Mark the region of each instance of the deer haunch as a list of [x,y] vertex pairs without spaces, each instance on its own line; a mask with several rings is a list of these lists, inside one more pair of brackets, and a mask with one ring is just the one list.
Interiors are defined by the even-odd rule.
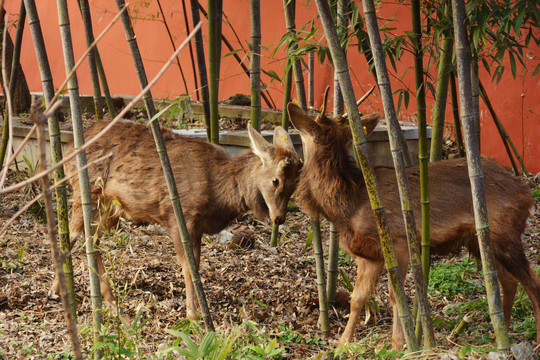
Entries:
[[[238,216],[250,210],[259,218],[268,218],[278,224],[284,222],[288,201],[296,187],[301,165],[288,134],[282,127],[275,128],[273,146],[249,126],[249,133],[252,149],[239,156],[231,156],[220,147],[203,141],[179,135],[167,130],[162,130],[177,186],[189,236],[192,241],[196,260],[199,265],[201,238],[203,234],[213,234],[219,232]],[[168,229],[182,267],[186,286],[187,317],[197,319],[197,301],[167,188],[162,168],[151,131],[146,125],[122,120],[86,151],[88,162],[112,152],[112,156],[102,162],[91,165],[88,170],[92,192],[94,218],[100,228],[107,228],[116,224],[122,215],[139,222],[151,222],[160,224]],[[74,192],[72,218],[70,222],[70,232],[74,235],[83,233],[84,228],[78,178],[71,181]],[[92,138],[110,122],[100,121],[85,131],[85,137]],[[113,294],[106,280],[101,276],[102,293],[107,301],[113,301]],[[73,162],[66,165],[66,172],[73,175],[77,170]],[[99,272],[103,274],[104,266],[98,256]],[[98,215],[102,208],[108,209],[102,217]]]
[[[384,263],[376,225],[361,171],[349,154],[348,147],[352,139],[349,127],[344,125],[341,118],[332,119],[321,113],[314,122],[304,111],[294,104],[288,104],[291,123],[300,131],[305,148],[305,162],[296,193],[297,200],[305,211],[312,216],[322,216],[333,222],[339,231],[341,245],[350,253],[356,256],[358,266],[356,282],[351,299],[351,314],[346,328],[340,339],[340,344],[352,341],[362,308],[377,284],[384,267]],[[540,342],[540,281],[526,258],[521,239],[534,204],[528,187],[510,173],[502,166],[492,161],[482,160],[487,208],[490,224],[492,246],[503,295],[503,306],[505,319],[508,327],[518,282],[520,282],[533,303],[537,329],[537,342]],[[437,254],[450,254],[465,246],[475,257],[479,258],[469,178],[465,159],[429,163],[429,180],[431,224],[431,252]],[[376,167],[375,172],[381,197],[384,205],[401,274],[405,274],[408,266],[409,256],[403,218],[394,169],[389,167]],[[420,213],[420,188],[418,167],[410,167],[407,171],[414,212]],[[393,348],[400,349],[405,342],[390,285],[390,298],[394,309]],[[378,118],[362,118],[364,127],[369,134],[376,125]],[[416,233],[421,234],[418,221]]]

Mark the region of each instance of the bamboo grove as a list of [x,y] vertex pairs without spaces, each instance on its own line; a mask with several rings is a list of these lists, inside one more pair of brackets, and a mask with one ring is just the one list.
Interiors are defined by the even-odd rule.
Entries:
[[[519,153],[499,119],[478,74],[481,65],[490,72],[492,62],[498,64],[491,73],[494,82],[500,80],[505,70],[502,63],[505,56],[510,58],[510,71],[515,79],[521,64],[525,68],[523,49],[532,44],[540,45],[538,10],[531,1],[518,2],[509,14],[495,1],[482,2],[458,0],[429,1],[424,6],[417,0],[401,5],[410,9],[413,28],[404,36],[389,36],[377,15],[377,8],[373,1],[314,0],[317,12],[310,31],[296,23],[297,0],[283,0],[281,14],[261,14],[260,0],[249,0],[251,32],[247,48],[235,49],[221,28],[227,23],[221,0],[182,2],[187,37],[177,48],[162,6],[163,0],[156,0],[175,52],[159,75],[149,82],[133,24],[133,9],[122,0],[116,0],[118,14],[108,27],[120,20],[132,58],[141,92],[136,98],[143,99],[146,119],[150,125],[191,272],[206,332],[216,331],[211,316],[212,304],[208,304],[187,230],[181,204],[158,119],[164,112],[157,109],[150,90],[168,66],[175,62],[182,76],[178,81],[202,104],[207,141],[220,144],[219,107],[220,71],[224,50],[236,59],[244,74],[250,78],[251,126],[260,132],[262,127],[262,104],[275,109],[276,105],[268,89],[268,82],[278,82],[283,92],[281,125],[286,131],[290,124],[286,105],[293,101],[306,111],[313,108],[313,80],[316,76],[315,58],[333,68],[334,116],[347,116],[353,137],[353,152],[364,177],[385,258],[385,263],[396,298],[408,352],[437,348],[427,294],[430,265],[430,200],[427,163],[441,161],[446,155],[443,150],[445,131],[452,129],[459,156],[466,156],[473,195],[476,226],[489,308],[498,350],[505,354],[511,347],[501,309],[500,293],[492,251],[480,162],[480,98],[488,107],[516,174],[529,174]],[[11,41],[8,31],[4,30],[4,51],[11,43],[12,55],[2,54],[4,75],[2,85],[6,101],[0,153],[0,164],[3,170],[0,193],[16,190],[19,186],[3,186],[10,161],[12,107],[18,113],[29,112],[40,140],[41,168],[35,180],[40,180],[47,209],[48,233],[63,306],[72,341],[73,356],[79,360],[83,357],[77,331],[76,307],[68,221],[68,205],[63,163],[76,156],[81,193],[84,215],[85,243],[92,303],[94,343],[102,341],[102,301],[95,254],[96,229],[92,221],[92,203],[85,150],[93,140],[84,138],[77,70],[82,60],[75,59],[69,16],[76,14],[67,10],[74,5],[64,0],[56,1],[66,77],[63,85],[54,84],[35,0],[23,0],[20,7],[15,42]],[[407,275],[399,272],[384,206],[381,199],[361,121],[361,115],[350,74],[347,53],[359,50],[377,84],[383,107],[394,168],[398,179],[401,208],[405,224],[415,287],[413,307],[399,279]],[[327,268],[321,236],[321,218],[311,218],[309,226],[315,254],[321,331],[328,337],[334,336],[329,315],[334,304],[339,272],[338,263],[339,247],[337,230],[332,226]],[[117,115],[99,50],[100,35],[94,34],[91,12],[92,3],[87,0],[78,0],[78,10],[83,22],[87,51],[85,55],[91,75],[95,118],[102,119],[105,113],[116,122],[134,105],[135,99]],[[419,138],[418,160],[420,167],[422,212],[413,214],[406,169],[412,160],[397,118],[405,107],[415,107]],[[30,109],[29,92],[19,61],[25,21],[28,25],[39,67],[45,110],[34,104]],[[285,59],[281,75],[265,70],[261,63],[261,54],[266,43],[260,26],[267,16],[284,16],[285,26],[281,40],[273,46],[272,57],[283,51]],[[62,154],[56,103],[64,88],[68,93],[76,154]],[[388,76],[407,51],[414,55],[414,91],[400,87]],[[188,45],[195,86],[188,84],[177,56]],[[44,125],[48,127],[53,167],[45,168]],[[280,229],[275,223],[269,243],[279,248]],[[50,188],[55,189],[56,215],[52,210]],[[445,118],[449,99],[452,105],[452,122]],[[431,142],[428,147],[427,122],[432,117]],[[414,223],[421,223],[421,234],[416,234]],[[103,355],[98,348],[92,355],[100,359]],[[54,185],[50,185],[46,174],[51,172]],[[304,82],[304,76],[309,76],[308,94]],[[207,38],[203,37],[201,27],[207,27]],[[433,103],[428,103],[428,94],[432,94]],[[412,95],[416,104],[408,104]]]

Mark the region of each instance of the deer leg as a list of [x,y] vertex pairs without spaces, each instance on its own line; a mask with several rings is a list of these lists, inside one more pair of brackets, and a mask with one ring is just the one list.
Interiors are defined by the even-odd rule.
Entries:
[[527,263],[526,276],[516,277],[519,281],[532,302],[534,311],[536,324],[537,334],[537,344],[540,344],[540,280],[534,271],[531,265]]
[[[187,318],[193,320],[197,320],[200,318],[197,312],[199,305],[191,275],[188,261],[186,257],[180,235],[175,225],[174,228],[170,228],[170,232],[182,269],[185,283],[186,295],[186,306]],[[192,241],[194,254],[196,262],[197,268],[199,267],[200,259],[200,250],[201,236],[190,233],[190,240]]]
[[104,301],[105,301],[111,304],[115,303],[115,297],[113,292],[110,286],[105,266],[104,265],[102,256],[99,247],[100,243],[99,238],[95,244],[96,249],[95,256],[97,264],[97,270],[99,275],[100,283],[100,290]]
[[505,270],[503,266],[498,266],[498,276],[499,282],[501,286],[503,299],[503,309],[505,321],[507,328],[510,328],[511,311],[513,306],[518,284],[517,280],[507,271]]
[[365,303],[369,298],[378,283],[381,274],[384,268],[384,262],[380,260],[370,260],[365,258],[357,257],[357,275],[355,284],[350,303],[350,316],[345,329],[339,341],[339,345],[343,345],[352,341],[356,327],[360,317],[361,311]]
[[[393,310],[393,319],[392,342],[392,346],[395,351],[400,351],[403,347],[405,343],[403,330],[401,322],[399,316],[398,307],[396,306],[396,302],[393,288],[389,277],[388,281],[389,295],[390,300],[392,304]],[[395,252],[397,258],[399,269],[400,274],[400,278],[402,285],[407,273],[409,259],[409,255],[407,246],[400,247],[398,243],[394,242]]]
[[[497,261],[499,280],[503,289],[503,300],[505,319],[508,327],[510,319],[512,307],[516,291],[516,282],[520,282],[529,297],[533,306],[535,317],[537,333],[537,344],[540,344],[540,280],[522,250],[511,253],[499,249],[495,249],[495,256]],[[499,242],[491,240],[494,244]],[[516,242],[521,240],[518,237]]]

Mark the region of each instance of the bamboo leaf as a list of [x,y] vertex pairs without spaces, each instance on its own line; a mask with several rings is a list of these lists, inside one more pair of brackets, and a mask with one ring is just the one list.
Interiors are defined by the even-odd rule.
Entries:
[[273,70],[265,70],[261,68],[261,71],[268,76],[273,80],[275,80],[279,82],[283,81],[282,80],[277,73]]
[[[245,49],[236,49],[238,50],[234,50],[224,55],[223,54],[223,58],[225,58],[236,54],[241,52],[245,52]],[[250,48],[251,51],[251,47],[249,43],[248,44],[248,45]]]
[[516,63],[515,58],[512,52],[510,51],[508,52],[510,63],[511,70],[514,80],[516,77]]

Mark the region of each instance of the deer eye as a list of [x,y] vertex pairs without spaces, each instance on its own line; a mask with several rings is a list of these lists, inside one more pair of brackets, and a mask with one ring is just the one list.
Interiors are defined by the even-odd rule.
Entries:
[[272,181],[273,185],[276,187],[278,187],[279,183],[279,180],[276,178],[275,177]]

